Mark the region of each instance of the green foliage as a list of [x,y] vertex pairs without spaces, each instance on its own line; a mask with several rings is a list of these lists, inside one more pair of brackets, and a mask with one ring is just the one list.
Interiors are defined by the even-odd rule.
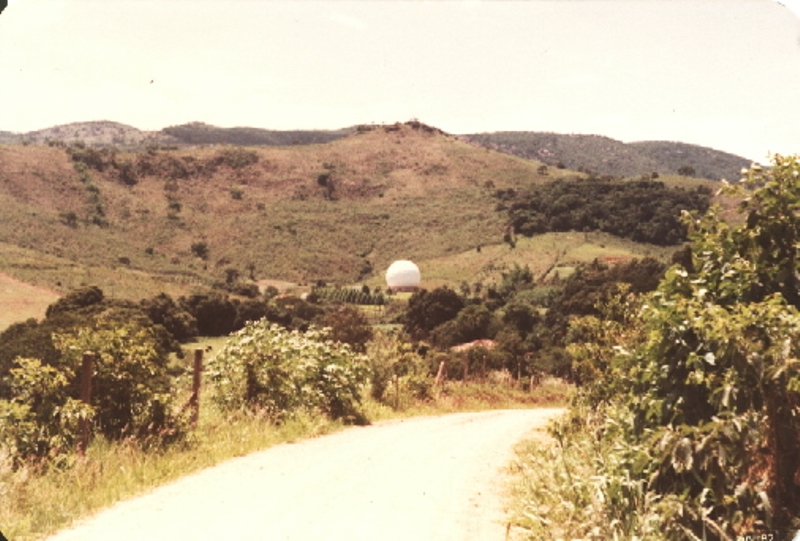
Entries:
[[490,326],[493,320],[493,316],[486,306],[481,304],[468,306],[462,309],[455,318],[436,327],[431,334],[431,342],[439,348],[444,349],[463,343],[491,337],[491,331]]
[[257,163],[259,159],[258,153],[252,150],[240,148],[230,148],[221,150],[217,154],[218,160],[223,164],[234,169],[241,169],[250,165]]
[[[168,354],[159,346],[159,339],[153,330],[132,325],[118,326],[109,324],[95,329],[85,328],[54,335],[52,339],[59,355],[46,364],[38,359],[17,356],[3,379],[5,389],[0,402],[0,441],[17,465],[33,460],[60,466],[68,463],[74,450],[80,418],[90,420],[98,433],[109,439],[133,438],[145,445],[172,443],[181,438],[185,430],[183,422],[173,411],[171,385],[167,370]],[[80,384],[82,355],[86,350],[94,353],[91,406],[77,400]]]
[[37,359],[17,357],[8,377],[9,392],[7,398],[0,399],[0,455],[10,456],[17,467],[30,460],[44,460],[56,466],[67,464],[74,449],[80,420],[92,418],[95,412],[93,408],[70,396],[70,385],[75,376],[73,367],[56,368],[44,365]]
[[654,291],[665,272],[664,264],[652,258],[641,258],[614,265],[610,265],[597,261],[580,268],[568,278],[561,292],[552,296],[545,320],[550,332],[549,343],[559,347],[565,346],[569,340],[568,329],[570,320],[577,316],[601,316],[603,311],[602,305],[612,296],[618,295],[619,284],[626,284],[627,290],[638,294]]
[[630,422],[630,413],[623,408],[605,409],[600,415],[588,408],[574,406],[569,413],[549,427],[550,441],[533,440],[525,446],[513,468],[519,480],[514,487],[514,495],[519,503],[513,511],[513,524],[525,530],[529,539],[665,539],[664,518],[657,506],[661,500],[658,495],[647,489],[647,478],[643,474],[650,458],[646,447],[632,439],[621,428]]
[[[800,241],[800,159],[777,156],[771,169],[752,168],[743,186],[729,189],[746,195],[740,209],[746,214],[744,223],[731,227],[720,220],[714,210],[701,219],[691,219],[692,255],[690,270],[679,264],[670,269],[656,291],[642,300],[639,311],[612,298],[602,318],[588,317],[573,323],[571,332],[581,338],[571,347],[583,384],[581,402],[604,415],[593,440],[616,460],[626,457],[637,465],[627,472],[661,522],[663,535],[671,539],[729,538],[755,531],[800,527],[800,495],[794,482],[800,475],[800,345],[800,315],[796,306],[798,263],[796,251]],[[626,508],[624,503],[614,503],[604,491],[605,514]]]
[[198,334],[198,324],[197,319],[185,310],[166,293],[162,293],[152,298],[140,301],[140,305],[152,322],[163,326],[177,341],[186,341],[196,337]]
[[367,343],[373,338],[373,331],[366,318],[360,310],[352,306],[342,306],[337,310],[329,314],[323,318],[321,322],[324,327],[330,329],[330,336],[332,340],[348,344],[354,351],[362,353],[366,350]]
[[371,396],[377,400],[398,409],[416,400],[430,399],[433,382],[431,375],[432,368],[413,346],[401,335],[394,332],[378,332],[367,345],[367,354],[370,364],[370,372]]
[[173,411],[173,397],[168,370],[168,354],[159,348],[158,340],[152,330],[134,325],[117,326],[109,325],[94,329],[84,328],[71,333],[56,335],[54,341],[62,356],[59,368],[68,366],[74,375],[80,365],[82,352],[89,351],[94,353],[92,404],[95,412],[94,423],[98,432],[110,439],[118,439],[131,436],[146,443],[168,443],[182,437],[184,428],[180,419]]
[[252,146],[261,145],[277,145],[286,146],[294,144],[319,144],[335,140],[352,133],[353,129],[347,129],[335,131],[304,131],[300,130],[290,131],[276,131],[245,127],[221,128],[198,122],[164,128],[161,132],[176,138],[185,144],[198,145],[218,145],[222,144]]
[[320,410],[332,418],[359,419],[358,407],[361,397],[361,388],[368,378],[367,358],[354,352],[348,345],[332,341],[327,331],[312,328],[305,332],[286,330],[265,320],[251,322],[234,334],[229,342],[210,362],[207,373],[215,385],[215,400],[223,409],[231,411],[245,409],[262,412],[276,421],[282,421],[304,410]]
[[464,302],[456,292],[446,287],[440,287],[430,291],[423,289],[415,292],[408,301],[408,307],[404,317],[405,328],[412,337],[417,339],[426,337],[436,327],[454,318],[464,306]]
[[558,180],[551,183],[530,186],[526,192],[516,196],[512,193],[501,191],[496,193],[505,203],[514,232],[527,236],[553,231],[601,231],[640,242],[662,245],[675,245],[686,239],[686,227],[680,221],[681,211],[696,211],[703,212],[709,208],[710,192],[706,187],[687,190],[679,188],[668,189],[663,183],[655,181],[610,182],[584,181],[569,182]]
[[362,305],[375,305],[380,306],[385,304],[386,300],[384,296],[380,291],[370,292],[368,286],[364,286],[359,290],[349,287],[314,287],[313,292],[319,299],[335,303],[344,303]]
[[116,150],[112,148],[105,148],[99,149],[91,147],[73,145],[65,148],[67,153],[76,164],[81,164],[89,168],[102,173],[113,162],[116,155]]
[[50,317],[60,313],[73,311],[93,305],[97,304],[103,301],[104,297],[103,291],[99,288],[95,286],[88,286],[70,291],[69,293],[48,307],[46,315]]

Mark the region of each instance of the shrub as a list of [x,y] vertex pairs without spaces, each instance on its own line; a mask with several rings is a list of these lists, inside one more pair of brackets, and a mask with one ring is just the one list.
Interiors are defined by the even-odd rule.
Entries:
[[0,455],[5,454],[11,457],[14,465],[18,466],[29,460],[45,460],[54,465],[64,465],[74,448],[78,432],[80,418],[91,418],[94,412],[92,408],[69,396],[70,381],[75,375],[72,367],[57,368],[43,365],[38,359],[18,357],[10,371],[8,382],[10,388],[9,399],[0,399]]
[[96,329],[83,328],[68,334],[54,335],[54,341],[62,356],[59,368],[74,379],[80,365],[82,352],[91,350],[95,355],[93,378],[92,405],[95,411],[94,422],[97,430],[107,438],[114,439],[133,437],[145,443],[170,443],[183,435],[183,425],[172,409],[173,398],[170,380],[167,373],[168,355],[159,347],[158,338],[152,330],[134,325],[118,326],[100,326]]
[[198,334],[205,336],[224,336],[235,330],[237,311],[235,303],[226,295],[213,293],[209,294],[195,294],[186,298],[182,297],[178,300],[180,307],[195,318]]
[[364,353],[366,345],[373,336],[373,332],[366,318],[358,308],[351,306],[342,306],[335,312],[329,314],[322,320],[322,324],[331,329],[331,339],[348,344],[353,350]]
[[49,305],[46,311],[46,315],[48,318],[60,313],[69,312],[73,311],[93,305],[101,303],[104,299],[104,295],[102,290],[96,286],[87,286],[70,291],[68,294]]
[[[741,209],[747,214],[741,225],[726,225],[713,209],[701,219],[686,219],[693,230],[690,268],[677,264],[670,269],[654,293],[642,299],[638,311],[611,297],[601,318],[588,316],[573,323],[571,332],[582,340],[569,348],[576,358],[576,369],[583,384],[581,403],[605,417],[594,429],[597,454],[613,461],[626,460],[628,480],[657,514],[663,536],[670,539],[733,538],[754,532],[800,527],[800,493],[795,482],[800,476],[800,363],[800,322],[798,284],[800,221],[796,211],[800,197],[800,159],[777,157],[770,169],[752,168],[744,187]],[[612,500],[609,485],[600,488],[604,508],[594,515],[610,521],[621,510],[631,511],[622,500]],[[575,499],[571,505],[581,508],[585,503]]]
[[303,410],[319,410],[333,418],[356,420],[362,418],[357,410],[361,397],[360,391],[368,376],[367,358],[355,353],[348,345],[331,341],[328,331],[312,328],[305,332],[288,331],[263,319],[249,324],[235,333],[223,349],[210,361],[207,373],[215,385],[215,400],[225,411],[247,409],[265,414],[273,420],[280,422]]
[[429,292],[423,289],[414,293],[409,300],[404,319],[406,331],[414,338],[419,339],[426,338],[434,328],[455,318],[464,306],[464,302],[458,294],[445,287],[439,287]]
[[[147,446],[177,441],[185,433],[183,421],[172,410],[173,397],[167,371],[168,355],[159,347],[158,338],[152,330],[130,324],[119,327],[106,326],[96,329],[83,328],[67,333],[54,335],[53,340],[60,355],[49,366],[34,358],[16,357],[5,379],[8,388],[0,402],[0,450],[12,456],[16,465],[32,460],[58,465],[66,464],[74,448],[80,419],[90,419],[97,432],[110,439],[133,438]],[[80,378],[80,369],[83,351],[91,351],[95,354],[91,406],[77,400]]]
[[411,398],[420,399],[429,398],[433,383],[431,375],[431,368],[410,343],[404,340],[401,335],[390,332],[379,332],[367,345],[367,352],[370,364],[370,373],[371,395],[375,399],[399,408]]

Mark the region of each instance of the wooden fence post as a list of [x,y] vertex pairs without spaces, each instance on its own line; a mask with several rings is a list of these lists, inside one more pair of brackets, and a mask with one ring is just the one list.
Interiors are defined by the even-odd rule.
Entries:
[[445,367],[445,361],[441,361],[440,364],[434,386],[438,386],[443,384],[444,373]]
[[194,351],[193,381],[192,394],[190,400],[190,406],[192,410],[191,417],[191,421],[193,425],[197,424],[199,417],[199,396],[201,384],[201,379],[203,368],[203,350],[199,348]]
[[[92,378],[94,354],[88,351],[83,353],[81,373],[81,391],[80,395],[81,401],[87,405],[91,405]],[[78,452],[81,456],[85,455],[89,440],[89,420],[83,417],[79,422]]]

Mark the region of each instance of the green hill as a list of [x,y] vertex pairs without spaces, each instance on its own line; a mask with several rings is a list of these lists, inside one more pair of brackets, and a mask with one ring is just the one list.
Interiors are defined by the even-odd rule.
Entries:
[[210,144],[223,144],[247,146],[258,146],[262,145],[283,146],[302,144],[318,144],[330,142],[355,133],[356,128],[348,128],[334,131],[316,130],[295,130],[281,131],[247,127],[222,128],[198,122],[193,122],[187,124],[165,128],[160,132],[176,139],[179,143],[191,145]]
[[738,180],[742,169],[752,165],[749,160],[735,155],[700,146],[673,142],[648,142],[626,143],[606,137],[595,135],[571,135],[537,132],[496,132],[463,136],[465,140],[491,149],[529,159],[541,161],[552,166],[562,165],[569,169],[595,172],[601,175],[628,177],[656,172],[660,174],[679,174],[684,167],[694,170],[688,175],[713,180]]

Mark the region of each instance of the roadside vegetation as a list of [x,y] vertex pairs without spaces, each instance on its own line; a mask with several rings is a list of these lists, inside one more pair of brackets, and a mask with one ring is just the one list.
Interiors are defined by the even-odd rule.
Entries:
[[[274,444],[394,417],[492,408],[565,405],[579,386],[570,416],[551,431],[558,446],[531,452],[519,465],[527,480],[517,528],[538,536],[551,521],[568,536],[649,534],[650,525],[662,520],[675,532],[726,532],[784,521],[796,497],[776,476],[795,474],[781,450],[798,451],[783,433],[797,408],[794,355],[795,255],[794,192],[783,190],[798,163],[788,160],[752,173],[752,185],[765,186],[743,204],[747,218],[729,226],[713,213],[676,222],[679,210],[705,211],[710,201],[728,204],[742,194],[711,198],[706,181],[685,177],[600,178],[590,169],[577,172],[483,150],[415,121],[390,126],[364,127],[329,144],[270,148],[149,146],[145,149],[96,148],[79,143],[0,148],[0,268],[14,279],[49,288],[27,319],[0,322],[0,528],[12,540],[35,539],[111,503],[212,464]],[[426,287],[412,294],[386,291],[380,271],[400,254],[421,263]],[[95,387],[90,405],[80,400],[82,353],[93,352]],[[200,396],[193,396],[191,351],[206,351]],[[174,132],[210,138],[269,135],[191,127]],[[653,203],[647,216],[635,216],[614,206],[624,197],[630,208]],[[85,424],[92,435],[84,455],[76,450]],[[692,248],[680,246],[688,228]],[[760,462],[741,458],[753,449]]]
[[[108,299],[98,287],[77,289],[49,306],[45,319],[15,323],[0,335],[0,487],[0,523],[9,539],[34,540],[102,507],[223,460],[283,442],[320,435],[346,426],[405,416],[504,407],[534,407],[566,403],[572,387],[561,379],[548,378],[534,382],[513,377],[502,367],[511,363],[498,351],[487,364],[487,352],[465,356],[412,338],[405,330],[407,309],[399,312],[395,324],[371,326],[357,305],[339,302],[312,303],[293,296],[273,297],[273,291],[250,298],[217,291],[173,299],[165,294],[137,302]],[[192,421],[191,364],[185,349],[209,350],[199,400],[199,422]],[[81,355],[86,350],[95,353],[92,401],[88,406],[79,399]],[[92,436],[85,455],[77,451],[81,424],[88,420]],[[199,330],[219,337],[200,338]]]
[[776,156],[770,168],[752,167],[742,184],[725,189],[742,197],[740,224],[730,225],[720,219],[717,210],[684,218],[690,230],[691,249],[669,270],[652,293],[638,295],[628,289],[606,292],[596,305],[598,313],[569,321],[569,345],[578,392],[568,414],[550,428],[551,444],[535,443],[521,450],[518,471],[516,526],[521,538],[557,537],[591,539],[735,539],[748,538],[790,539],[800,527],[800,423],[800,397],[798,265],[800,184],[800,158]]

